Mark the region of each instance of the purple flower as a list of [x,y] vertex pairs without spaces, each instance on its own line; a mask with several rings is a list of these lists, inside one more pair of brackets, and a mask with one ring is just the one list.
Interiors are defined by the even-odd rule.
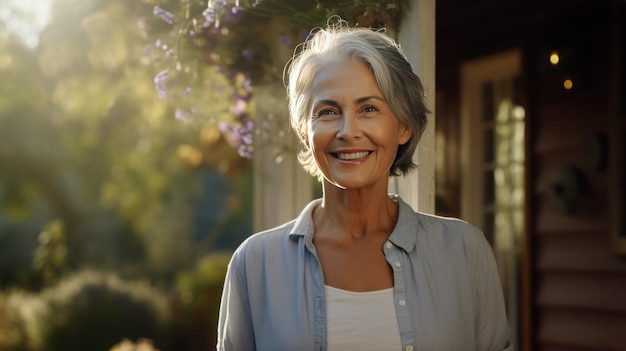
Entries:
[[246,108],[247,104],[245,99],[241,98],[239,95],[235,94],[234,99],[234,103],[231,109],[232,113],[236,115],[238,115],[244,112]]
[[219,121],[218,124],[218,129],[223,133],[231,129],[227,122],[223,121]]
[[286,35],[281,35],[280,38],[280,43],[286,46],[291,46],[292,42],[290,38]]
[[205,18],[205,22],[203,23],[203,27],[207,27],[211,25],[210,24],[214,23],[216,19],[216,12],[214,8],[208,8],[204,10],[202,14]]
[[249,121],[251,121],[250,118],[249,114],[245,113],[241,113],[237,119],[241,124],[245,124]]
[[154,79],[154,82],[158,97],[161,99],[165,99],[167,96],[167,91],[164,82],[169,75],[169,70],[163,70],[156,75]]
[[169,24],[173,24],[175,22],[174,15],[170,12],[158,6],[154,6],[153,10],[153,14],[159,17],[167,23]]
[[241,136],[238,134],[233,132],[228,135],[227,140],[231,147],[238,147],[243,144],[242,143]]
[[252,159],[253,149],[254,148],[250,145],[240,145],[237,150],[240,156],[248,159]]
[[221,9],[226,6],[227,2],[227,0],[210,0],[208,3],[208,8],[219,9]]
[[250,97],[251,97],[252,87],[252,79],[251,81],[250,77],[246,77],[243,83],[243,86],[246,91],[250,93],[249,96]]
[[158,39],[155,44],[155,46],[161,49],[169,56],[173,56],[175,53],[174,49],[170,48],[168,45],[161,41],[161,39]]
[[177,120],[184,121],[189,119],[190,117],[190,115],[186,113],[182,110],[178,108],[175,111],[175,117]]
[[253,137],[251,133],[244,133],[246,134],[242,134],[241,136],[243,143],[247,145],[251,145],[253,142]]
[[242,13],[237,5],[234,6],[230,8],[230,10],[222,15],[225,20],[230,20],[228,21],[236,20],[242,17]]

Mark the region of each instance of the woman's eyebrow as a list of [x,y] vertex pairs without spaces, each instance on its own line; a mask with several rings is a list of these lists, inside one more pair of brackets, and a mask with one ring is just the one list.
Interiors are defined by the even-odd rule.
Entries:
[[[339,103],[337,101],[329,99],[325,99],[317,101],[316,101],[313,106],[324,105],[329,105],[335,107],[339,107]],[[366,97],[362,97],[355,100],[355,103],[358,104],[374,99],[379,100],[383,102],[386,100],[379,96],[364,96]]]
[[325,100],[320,100],[315,102],[313,106],[314,107],[316,107],[320,105],[328,105],[339,108],[339,104],[337,101],[328,99],[323,99]]
[[382,97],[378,96],[366,96],[364,97],[358,98],[356,101],[356,103],[362,103],[372,99],[382,100],[381,101],[385,102],[385,101]]

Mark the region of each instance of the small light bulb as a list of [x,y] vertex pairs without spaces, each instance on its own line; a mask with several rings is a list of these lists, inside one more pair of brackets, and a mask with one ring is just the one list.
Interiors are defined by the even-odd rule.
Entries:
[[573,81],[570,79],[566,79],[563,83],[564,88],[567,90],[569,90],[573,88]]
[[560,59],[560,57],[557,51],[553,51],[550,55],[549,59],[551,64],[553,65],[557,65],[559,63]]

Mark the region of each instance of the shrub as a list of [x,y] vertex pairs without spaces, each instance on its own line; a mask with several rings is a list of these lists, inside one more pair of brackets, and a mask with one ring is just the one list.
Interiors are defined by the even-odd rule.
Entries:
[[113,347],[108,351],[161,351],[153,347],[152,340],[144,339],[139,339],[136,344],[126,339],[121,342]]
[[19,319],[14,301],[19,292],[13,292],[11,293],[0,293],[0,350],[5,351],[22,351],[27,350],[25,333],[23,326]]
[[146,283],[124,281],[112,274],[87,271],[62,279],[56,286],[44,290],[40,294],[22,298],[18,305],[20,316],[23,321],[30,344],[34,349],[44,351],[60,351],[107,350],[113,345],[126,338],[131,339],[147,338],[155,341],[156,345],[168,345],[169,336],[169,308],[166,296]]
[[177,307],[178,314],[176,319],[180,332],[178,336],[177,345],[185,344],[189,350],[206,350],[215,348],[217,335],[217,322],[221,295],[227,267],[232,253],[212,253],[200,260],[194,269],[182,272],[178,275],[177,288],[180,295],[180,303]]

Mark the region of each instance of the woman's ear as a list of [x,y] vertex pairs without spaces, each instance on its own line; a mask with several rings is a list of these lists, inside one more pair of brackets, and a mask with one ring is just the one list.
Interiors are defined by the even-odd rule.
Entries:
[[399,145],[403,145],[407,143],[410,139],[412,135],[412,131],[410,127],[406,124],[402,123],[400,126],[399,143]]

